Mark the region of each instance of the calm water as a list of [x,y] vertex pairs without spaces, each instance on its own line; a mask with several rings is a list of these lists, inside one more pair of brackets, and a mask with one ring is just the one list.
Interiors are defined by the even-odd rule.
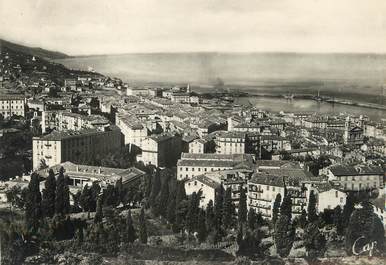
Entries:
[[259,108],[273,112],[278,112],[282,111],[287,112],[306,112],[331,113],[335,114],[344,113],[348,113],[352,115],[361,115],[361,114],[369,116],[373,120],[379,120],[386,117],[386,111],[361,107],[338,104],[333,104],[325,102],[317,102],[319,101],[301,99],[287,100],[283,98],[257,97],[250,97],[248,98],[238,98],[235,103],[240,104],[249,104],[249,102],[253,105]]

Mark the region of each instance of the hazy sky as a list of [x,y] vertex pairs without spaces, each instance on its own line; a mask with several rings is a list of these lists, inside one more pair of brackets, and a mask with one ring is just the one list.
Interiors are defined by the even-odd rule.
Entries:
[[0,37],[30,45],[61,51],[72,55],[141,52],[217,51],[241,52],[256,51],[329,52],[386,52],[386,0],[109,0],[0,0]]

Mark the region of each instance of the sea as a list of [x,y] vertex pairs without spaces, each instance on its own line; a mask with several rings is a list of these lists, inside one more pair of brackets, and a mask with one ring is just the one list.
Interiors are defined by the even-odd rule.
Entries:
[[[362,99],[368,97],[369,102],[384,104],[385,100],[378,102],[378,98],[384,98],[386,94],[386,54],[314,54],[292,53],[209,53],[162,53],[78,56],[56,61],[72,69],[93,70],[112,77],[117,77],[132,85],[157,84],[161,85],[188,84],[201,91],[210,92],[217,88],[234,89],[266,94],[292,94],[303,93],[327,95],[335,92],[343,98],[348,95]],[[318,102],[312,100],[296,99],[289,101],[279,97],[273,98],[259,98],[251,100],[263,109],[285,111],[343,112],[366,114],[377,119],[386,118],[386,111],[359,107]]]

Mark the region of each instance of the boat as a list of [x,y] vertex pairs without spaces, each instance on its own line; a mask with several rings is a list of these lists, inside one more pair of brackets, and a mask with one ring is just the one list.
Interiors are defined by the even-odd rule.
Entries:
[[320,91],[318,88],[318,91],[317,96],[314,96],[313,99],[320,102],[321,100],[322,102],[322,97],[320,95]]
[[288,100],[292,100],[294,97],[294,95],[292,94],[288,94],[284,95],[284,98]]

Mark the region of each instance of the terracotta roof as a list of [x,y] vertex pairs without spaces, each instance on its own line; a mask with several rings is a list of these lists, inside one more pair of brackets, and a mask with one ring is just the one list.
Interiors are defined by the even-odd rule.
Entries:
[[99,180],[103,181],[122,178],[122,182],[128,182],[137,177],[144,175],[145,173],[137,168],[133,167],[127,169],[113,168],[105,167],[93,166],[78,164],[76,164],[68,161],[63,163],[55,165],[49,168],[38,171],[37,173],[43,177],[47,177],[50,169],[52,169],[55,173],[58,172],[61,167],[63,167],[65,171],[65,174],[72,176],[82,177],[86,179],[90,178]]
[[336,176],[345,176],[370,175],[382,175],[385,173],[383,169],[382,168],[378,166],[368,165],[354,165],[356,166],[339,164],[337,165],[331,166],[330,169],[331,173],[335,175]]
[[301,169],[265,169],[257,172],[252,176],[251,182],[258,184],[261,184],[275,186],[284,187],[283,176],[287,186],[300,186],[303,181],[311,180],[311,174]]
[[214,189],[216,189],[220,187],[221,185],[221,183],[216,181],[213,179],[206,177],[208,176],[203,175],[199,175],[192,178],[191,180],[187,181],[187,183],[196,181],[200,182],[205,185]]
[[[63,131],[54,131],[47,135],[46,135],[39,137],[34,137],[33,140],[58,141],[63,140],[63,139],[67,139],[77,137],[83,137],[89,135],[103,134],[106,131],[102,131],[95,129],[82,129],[84,130],[75,131],[71,130]],[[114,126],[110,126],[110,131],[115,131],[120,129]]]

